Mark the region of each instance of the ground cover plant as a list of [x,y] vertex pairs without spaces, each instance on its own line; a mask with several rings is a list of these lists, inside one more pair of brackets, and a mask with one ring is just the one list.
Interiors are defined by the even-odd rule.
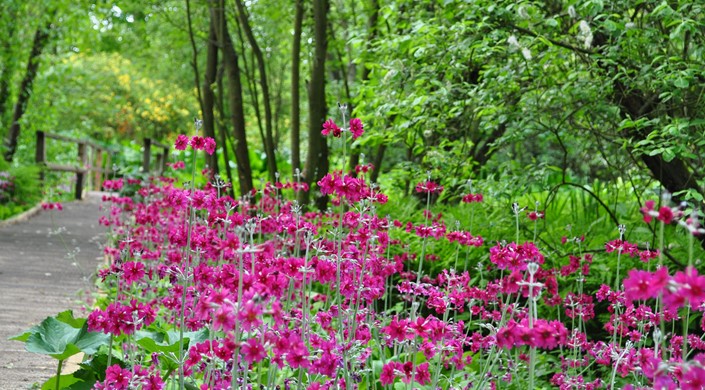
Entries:
[[[100,222],[111,229],[105,252],[108,262],[98,273],[99,296],[88,319],[77,319],[65,312],[16,337],[35,352],[48,353],[61,361],[79,350],[88,355],[78,372],[49,379],[43,388],[98,389],[265,389],[546,388],[635,388],[699,389],[705,386],[705,343],[702,339],[705,281],[695,268],[694,237],[704,233],[698,214],[684,205],[669,205],[669,199],[647,200],[641,208],[644,223],[655,227],[661,240],[654,248],[625,240],[626,226],[619,226],[600,254],[583,249],[584,237],[561,237],[570,256],[551,258],[537,237],[537,226],[546,217],[539,205],[512,204],[507,211],[516,232],[508,237],[483,237],[457,224],[451,227],[431,203],[445,188],[426,176],[414,188],[423,201],[419,215],[383,216],[376,210],[389,199],[366,179],[370,165],[359,165],[354,172],[333,171],[317,183],[316,190],[330,197],[331,208],[323,212],[306,211],[294,200],[298,192],[311,190],[298,181],[266,183],[237,201],[226,194],[226,184],[217,178],[199,188],[195,163],[190,168],[176,161],[171,168],[191,170],[191,180],[183,187],[169,177],[108,181],[105,188],[128,193],[104,197],[109,210]],[[663,255],[665,230],[681,229],[691,241],[684,269],[673,268]],[[365,132],[359,119],[343,120],[343,128],[331,120],[324,124],[323,133],[343,144]],[[175,149],[213,152],[216,142],[208,137],[180,135]],[[467,191],[457,207],[479,212],[488,200],[481,192]],[[591,280],[596,262],[617,262],[606,284]]]

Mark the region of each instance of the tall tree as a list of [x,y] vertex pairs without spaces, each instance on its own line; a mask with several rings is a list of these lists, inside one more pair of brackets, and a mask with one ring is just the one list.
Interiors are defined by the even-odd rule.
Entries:
[[6,151],[4,155],[5,160],[9,162],[13,159],[17,147],[21,129],[20,121],[25,113],[32,91],[33,84],[36,76],[39,65],[40,57],[48,42],[53,25],[53,17],[56,11],[55,10],[50,13],[51,16],[47,22],[38,26],[35,32],[31,51],[29,57],[25,74],[20,85],[18,98],[15,104],[10,126],[5,142]]
[[[216,76],[218,64],[218,53],[216,27],[211,19],[207,44],[206,65],[201,95],[202,99],[201,107],[203,120],[204,135],[212,138],[217,139],[215,132],[215,122],[214,111],[215,97],[213,89],[213,85],[216,81]],[[206,160],[211,172],[212,177],[218,173],[218,160],[217,153],[215,152],[211,155],[206,154]],[[224,150],[227,146],[221,141],[221,145]]]
[[[310,186],[313,182],[317,182],[328,173],[329,167],[327,143],[321,132],[327,111],[325,88],[325,65],[327,50],[327,22],[328,0],[313,0],[314,39],[315,43],[314,49],[313,62],[311,69],[311,79],[308,87],[309,125],[308,130],[309,144],[304,172],[304,180]],[[322,210],[326,208],[327,198],[322,196],[316,199],[316,206]],[[302,199],[304,205],[308,203],[309,192],[303,192]]]
[[225,65],[225,71],[228,77],[228,98],[235,142],[235,155],[237,162],[238,177],[241,195],[246,195],[254,188],[247,141],[245,124],[241,82],[240,77],[240,70],[238,64],[238,56],[234,48],[232,40],[228,28],[224,12],[224,0],[220,0],[213,5],[210,10],[212,20],[216,27],[216,32],[218,39],[219,47],[223,54],[223,58]]
[[256,60],[262,92],[262,97],[265,115],[265,151],[267,158],[267,164],[270,182],[276,181],[275,176],[277,172],[277,167],[275,149],[273,134],[273,123],[271,103],[271,99],[265,61],[262,51],[255,37],[250,24],[248,14],[241,0],[236,0],[239,20]]
[[[302,26],[304,10],[302,0],[295,0],[294,33],[292,47],[292,62],[291,85],[291,130],[290,137],[292,173],[301,169],[300,142],[300,60],[301,42]],[[298,178],[293,179],[298,180]]]

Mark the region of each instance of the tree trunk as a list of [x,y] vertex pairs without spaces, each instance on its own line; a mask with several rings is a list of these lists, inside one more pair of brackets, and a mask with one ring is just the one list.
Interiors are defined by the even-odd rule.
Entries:
[[[313,61],[311,72],[311,80],[309,86],[309,127],[308,131],[309,139],[309,145],[304,172],[304,181],[310,185],[318,181],[328,173],[329,166],[328,157],[328,147],[325,139],[321,133],[322,125],[324,123],[327,111],[325,89],[325,63],[327,47],[327,22],[328,0],[313,0],[314,36],[315,43]],[[324,210],[327,205],[327,197],[323,196],[315,200],[317,208]],[[308,203],[310,191],[301,193],[304,206]]]
[[[378,32],[377,21],[378,23],[380,7],[379,0],[372,0],[371,4],[372,8],[368,21],[368,34],[365,46],[365,52],[361,57],[365,58],[365,63],[363,63],[363,67],[361,81],[363,84],[369,80],[370,74],[370,69],[367,65],[366,61],[368,61],[370,53],[372,49],[372,43],[376,40]],[[355,147],[352,151],[350,162],[349,169],[354,175],[356,166],[360,164],[360,149]],[[377,161],[377,157],[384,157],[384,149],[380,146],[377,153],[374,158],[375,164]],[[379,175],[379,169],[375,174]],[[375,176],[375,183],[378,176]],[[379,163],[381,166],[381,159]]]
[[386,149],[386,144],[383,143],[379,145],[373,161],[373,166],[370,181],[373,183],[377,183],[379,175],[381,171],[381,167]]
[[[291,157],[292,173],[295,175],[298,169],[299,173],[301,168],[300,143],[300,59],[301,39],[303,15],[304,11],[303,7],[302,0],[296,0],[295,7],[294,33],[292,51],[291,97],[292,108],[291,113]],[[294,181],[299,179],[295,176]]]
[[49,22],[44,26],[39,26],[36,30],[30,55],[28,60],[26,72],[20,86],[18,99],[15,104],[10,126],[5,143],[6,149],[4,157],[7,162],[11,162],[18,145],[18,141],[21,129],[20,125],[20,121],[26,110],[31,94],[34,80],[36,76],[39,64],[40,57],[43,50],[48,42],[50,31],[52,27],[51,17]]
[[228,97],[230,108],[230,113],[233,126],[233,133],[235,140],[235,155],[237,163],[238,176],[241,195],[245,195],[251,192],[253,188],[253,182],[246,134],[242,93],[242,87],[240,77],[240,71],[238,65],[238,57],[233,45],[228,29],[224,13],[223,0],[221,0],[217,7],[211,7],[211,18],[218,27],[216,29],[219,45],[222,51],[225,64],[225,68],[228,78]]
[[229,188],[229,193],[231,197],[235,198],[232,172],[230,165],[230,160],[227,141],[228,137],[227,127],[225,125],[224,120],[225,116],[224,111],[224,100],[223,95],[224,89],[222,80],[225,67],[224,61],[221,60],[221,64],[216,76],[217,90],[218,92],[216,102],[216,109],[218,113],[218,117],[216,120],[220,137],[220,141],[223,148],[223,155],[226,174],[228,183],[230,183]]
[[[214,107],[215,99],[212,87],[216,80],[218,57],[216,27],[213,20],[211,20],[208,40],[207,45],[206,66],[202,89],[202,101],[201,105],[203,120],[204,135],[211,138],[216,139],[215,128]],[[218,162],[217,153],[215,152],[211,155],[206,154],[206,162],[210,170],[211,180],[218,172]],[[226,149],[224,143],[222,148]]]
[[265,116],[265,149],[270,182],[276,182],[275,175],[277,172],[277,167],[275,149],[272,126],[272,118],[271,99],[270,95],[265,62],[262,52],[253,34],[245,8],[241,0],[236,0],[236,4],[238,11],[239,20],[254,54],[257,64],[262,91]]

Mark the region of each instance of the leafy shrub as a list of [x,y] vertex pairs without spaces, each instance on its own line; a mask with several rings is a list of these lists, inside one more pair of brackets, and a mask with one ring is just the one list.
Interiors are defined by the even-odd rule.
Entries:
[[0,164],[0,220],[4,220],[27,210],[39,202],[42,198],[41,184],[39,180],[39,168],[35,166],[29,166],[11,167],[4,162]]

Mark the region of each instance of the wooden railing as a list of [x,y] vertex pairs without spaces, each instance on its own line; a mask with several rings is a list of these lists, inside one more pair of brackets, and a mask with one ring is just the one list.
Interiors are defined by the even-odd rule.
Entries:
[[[167,158],[169,151],[169,146],[158,142],[150,138],[143,138],[143,162],[142,166],[143,172],[153,172],[157,175],[161,175],[166,170]],[[160,148],[161,152],[156,154],[155,169],[151,169],[151,151],[152,147]]]
[[[87,140],[82,140],[41,131],[36,131],[36,138],[35,161],[41,166],[53,171],[73,172],[76,174],[75,193],[75,199],[82,199],[86,179],[92,174],[92,182],[94,190],[100,190],[102,186],[103,181],[108,179],[109,175],[113,173],[111,162],[112,156],[112,152],[106,148]],[[78,154],[77,161],[78,165],[67,165],[55,164],[47,162],[46,153],[47,138],[63,142],[76,144]],[[42,181],[44,180],[44,171],[40,173]]]
[[[88,140],[82,140],[37,130],[36,135],[36,142],[35,159],[38,164],[49,170],[55,171],[72,172],[76,174],[75,199],[82,199],[86,178],[90,178],[92,173],[93,190],[101,190],[103,181],[108,179],[110,175],[115,174],[111,162],[113,152],[108,149]],[[156,141],[150,138],[144,138],[142,172],[158,175],[162,174],[166,168],[169,146]],[[78,153],[77,165],[61,165],[47,162],[46,152],[47,138],[63,142],[76,144]],[[152,148],[158,148],[155,158],[155,167],[152,168]],[[42,181],[44,180],[44,170],[40,173]]]

